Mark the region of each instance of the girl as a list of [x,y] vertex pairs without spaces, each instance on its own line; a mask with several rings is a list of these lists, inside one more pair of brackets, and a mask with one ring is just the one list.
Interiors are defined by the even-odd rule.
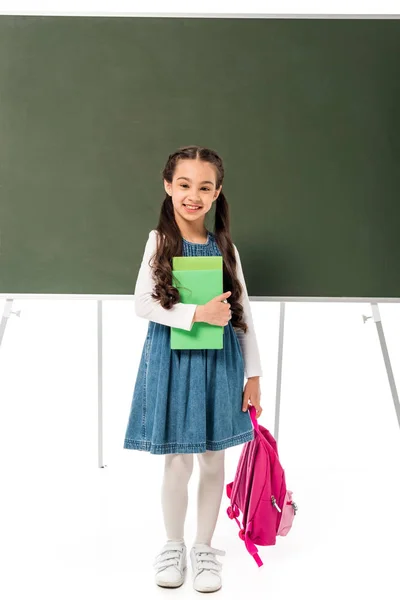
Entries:
[[[247,411],[249,403],[257,409],[257,418],[261,415],[259,378],[262,374],[259,354],[245,281],[237,248],[232,242],[229,229],[229,207],[222,190],[224,170],[221,158],[212,150],[196,146],[182,148],[170,155],[162,174],[166,193],[157,229],[150,232],[139,272],[134,294],[136,315],[150,320],[141,358],[123,447],[166,455],[162,490],[162,505],[167,541],[154,562],[156,583],[163,587],[178,587],[183,583],[186,566],[186,548],[184,540],[184,525],[188,501],[188,484],[193,468],[193,454],[197,454],[200,470],[198,494],[197,536],[190,553],[194,589],[201,592],[217,591],[221,586],[220,572],[222,565],[215,557],[226,553],[211,547],[224,489],[224,449],[253,440],[253,428]],[[224,288],[230,290],[202,305],[180,303],[178,290],[172,286],[172,256],[210,256],[222,256]],[[176,327],[190,331],[193,323],[201,321],[224,327],[222,350],[170,350],[170,327]],[[216,201],[214,234],[206,229],[203,221]],[[244,374],[247,380],[243,391]]]

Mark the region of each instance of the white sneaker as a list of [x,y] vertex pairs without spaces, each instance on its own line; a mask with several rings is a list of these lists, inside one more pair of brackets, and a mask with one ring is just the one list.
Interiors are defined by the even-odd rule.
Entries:
[[186,567],[186,547],[184,543],[174,542],[167,542],[161,550],[154,561],[153,565],[156,570],[155,580],[156,584],[162,587],[174,588],[180,586],[184,583],[184,579]]
[[221,578],[219,574],[222,568],[222,564],[216,559],[216,555],[223,556],[225,555],[225,551],[215,549],[205,544],[195,544],[191,550],[190,556],[193,570],[193,586],[196,591],[203,592],[211,592],[219,590],[222,586]]

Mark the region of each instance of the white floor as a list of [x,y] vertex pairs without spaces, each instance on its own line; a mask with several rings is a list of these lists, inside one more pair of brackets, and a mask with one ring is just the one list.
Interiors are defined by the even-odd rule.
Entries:
[[[147,323],[134,316],[131,302],[106,302],[104,334],[104,469],[97,466],[96,307],[92,301],[17,301],[14,309],[22,309],[21,317],[9,320],[0,353],[1,559],[0,595],[7,600],[27,599],[56,600],[163,598],[200,596],[191,587],[190,571],[182,589],[164,590],[154,585],[152,562],[164,540],[160,498],[163,457],[122,449],[133,386]],[[227,551],[223,559],[223,587],[215,598],[316,599],[382,598],[392,600],[400,598],[397,571],[400,555],[400,432],[373,319],[363,325],[362,314],[372,314],[368,304],[287,304],[281,413],[278,446],[288,485],[299,508],[292,531],[273,547],[259,548],[264,567],[258,568],[237,535],[239,527],[226,516],[227,498],[223,499],[213,546]],[[263,361],[262,393],[264,412],[261,423],[274,432],[274,421],[278,304],[251,303]],[[397,384],[400,391],[400,306],[379,306]],[[191,480],[186,532],[188,550],[195,534],[197,463]],[[227,450],[226,482],[232,481],[241,447]]]

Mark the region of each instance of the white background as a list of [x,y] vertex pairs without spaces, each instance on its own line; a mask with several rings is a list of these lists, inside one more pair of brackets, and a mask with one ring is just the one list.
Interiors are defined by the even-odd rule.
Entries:
[[[88,300],[16,300],[12,310],[22,310],[21,317],[10,317],[0,352],[0,448],[2,481],[1,508],[1,565],[0,594],[8,600],[37,597],[43,600],[169,597],[194,597],[190,579],[179,590],[162,590],[153,584],[152,560],[164,542],[160,502],[163,457],[122,448],[135,379],[148,322],[134,315],[133,301],[104,301],[104,470],[97,467],[97,340],[96,302]],[[223,587],[216,597],[233,599],[251,595],[268,599],[302,598],[323,600],[383,597],[387,600],[399,599],[397,570],[400,523],[398,500],[400,490],[399,461],[400,433],[373,318],[363,324],[362,314],[372,315],[369,304],[289,303],[286,311],[281,416],[278,446],[288,485],[300,509],[291,532],[273,547],[259,549],[265,565],[259,570],[237,536],[238,526],[226,516],[227,499],[224,495],[213,545],[228,552],[223,559]],[[398,13],[395,2],[218,2],[96,2],[13,2],[0,1],[0,13],[103,14],[130,12],[222,13],[267,12],[274,14],[357,14]],[[264,412],[260,422],[273,432],[278,338],[279,303],[251,303],[265,375],[261,380]],[[379,305],[395,377],[400,389],[400,304]],[[186,536],[189,550],[195,534],[197,464],[190,484]],[[226,482],[232,481],[241,447],[227,450]]]

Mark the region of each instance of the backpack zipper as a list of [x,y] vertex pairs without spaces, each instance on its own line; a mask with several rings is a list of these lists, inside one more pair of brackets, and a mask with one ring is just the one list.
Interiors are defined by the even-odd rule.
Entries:
[[[282,511],[279,507],[274,496],[275,495],[271,495],[271,501],[274,507],[280,512],[282,512]],[[294,511],[295,516],[298,509],[297,505],[295,502],[292,501],[287,503],[287,504],[291,504]]]
[[271,499],[271,501],[274,507],[280,512],[282,512],[278,505],[274,496],[272,494]]

